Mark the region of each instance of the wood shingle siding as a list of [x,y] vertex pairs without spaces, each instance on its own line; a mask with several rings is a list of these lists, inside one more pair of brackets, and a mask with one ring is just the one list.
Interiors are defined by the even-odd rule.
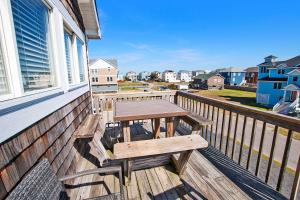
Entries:
[[75,150],[73,144],[75,139],[72,137],[76,129],[85,118],[91,111],[91,102],[90,93],[88,92],[39,121],[16,135],[16,137],[10,139],[0,144],[0,161],[1,159],[0,167],[1,171],[0,186],[0,199],[4,198],[16,185],[20,180],[42,157],[46,157],[49,161],[55,173],[62,175],[66,173],[75,155]]

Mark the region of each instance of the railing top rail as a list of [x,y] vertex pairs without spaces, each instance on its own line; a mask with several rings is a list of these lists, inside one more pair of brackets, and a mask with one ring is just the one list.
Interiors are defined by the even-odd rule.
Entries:
[[249,107],[219,100],[207,97],[199,96],[194,94],[188,93],[187,92],[177,91],[176,95],[182,96],[214,106],[230,111],[237,113],[263,121],[272,124],[298,132],[300,132],[300,121],[299,119],[284,115],[270,112],[271,111],[264,111]]
[[156,96],[171,95],[175,95],[176,93],[176,91],[153,91],[149,92],[138,92],[122,93],[118,93],[100,94],[94,94],[91,96],[102,98],[122,98],[135,97],[139,97]]

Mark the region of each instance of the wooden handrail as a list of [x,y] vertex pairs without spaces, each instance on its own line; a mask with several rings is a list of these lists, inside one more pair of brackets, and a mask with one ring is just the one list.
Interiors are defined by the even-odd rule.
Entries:
[[296,118],[280,114],[274,113],[267,111],[259,110],[254,108],[250,108],[245,106],[219,100],[207,97],[200,96],[193,94],[180,91],[179,92],[178,90],[177,95],[181,96],[202,102],[203,103],[214,106],[224,109],[228,111],[232,111],[248,117],[254,118],[258,120],[264,121],[271,124],[277,125],[284,128],[289,129],[291,129],[296,132],[300,132],[300,120]]

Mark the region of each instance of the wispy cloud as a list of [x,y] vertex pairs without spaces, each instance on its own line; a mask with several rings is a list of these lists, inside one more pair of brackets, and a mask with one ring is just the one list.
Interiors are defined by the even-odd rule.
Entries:
[[154,52],[155,50],[153,47],[147,44],[140,43],[124,42],[123,44],[137,50],[143,50],[151,52]]

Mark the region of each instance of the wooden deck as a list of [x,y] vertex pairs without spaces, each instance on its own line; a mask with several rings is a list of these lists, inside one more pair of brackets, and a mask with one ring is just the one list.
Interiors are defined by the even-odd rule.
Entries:
[[[284,197],[265,185],[258,190],[254,188],[246,188],[247,182],[243,182],[244,187],[236,186],[240,182],[228,178],[230,175],[227,170],[234,165],[227,165],[226,175],[219,170],[221,165],[213,166],[214,158],[221,159],[225,159],[217,156],[211,155],[209,149],[204,152],[194,151],[188,163],[186,171],[181,178],[175,173],[175,169],[170,161],[169,156],[162,156],[150,159],[146,161],[142,159],[134,162],[134,171],[132,175],[132,180],[129,186],[124,187],[124,191],[126,199],[240,199],[249,199],[259,197],[263,197],[266,199],[284,199]],[[111,175],[93,175],[85,177],[75,179],[75,181],[66,183],[66,190],[71,199],[83,199],[96,196],[100,196],[112,193],[119,192],[119,184],[117,176]],[[82,147],[80,143],[88,143],[87,139],[82,139],[82,141],[76,141],[77,145],[76,149],[82,153],[76,159],[76,169],[72,169],[69,173],[98,167],[97,159],[89,153],[89,149]],[[131,131],[133,135],[133,140],[148,139],[153,138],[152,132],[152,128],[148,120],[146,123],[137,123],[131,126]],[[120,127],[111,127],[106,129],[106,134],[109,134],[113,138],[118,136],[120,131]],[[243,181],[252,180],[256,178],[249,173],[244,177]],[[273,192],[266,195],[261,195],[266,188]],[[161,127],[161,137],[164,137],[165,129]],[[242,172],[237,164],[234,171]],[[226,168],[224,161],[221,167]],[[162,127],[165,125],[162,122]],[[205,154],[209,159],[204,156]],[[237,177],[234,178],[241,180]],[[237,174],[239,177],[241,174]]]

